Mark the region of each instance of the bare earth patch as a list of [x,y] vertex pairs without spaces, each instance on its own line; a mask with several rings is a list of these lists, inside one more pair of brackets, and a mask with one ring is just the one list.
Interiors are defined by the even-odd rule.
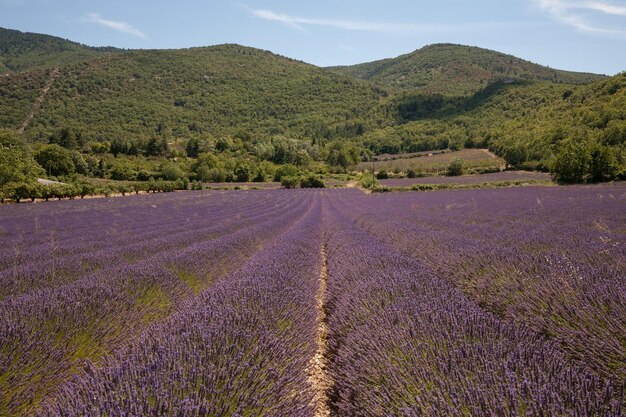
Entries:
[[312,359],[309,368],[310,372],[309,379],[315,393],[314,397],[315,417],[322,417],[331,415],[329,403],[329,392],[333,384],[332,380],[328,372],[328,332],[327,315],[325,302],[327,287],[327,260],[324,244],[321,249],[322,263],[322,268],[320,273],[319,288],[317,295],[318,326],[317,333],[317,349],[316,353]]

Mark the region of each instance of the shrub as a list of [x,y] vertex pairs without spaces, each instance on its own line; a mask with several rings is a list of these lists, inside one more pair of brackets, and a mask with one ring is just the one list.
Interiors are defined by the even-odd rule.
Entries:
[[143,169],[139,171],[136,176],[137,180],[142,181],[148,181],[151,177],[155,176],[150,172],[144,169]]
[[180,190],[185,190],[189,189],[189,180],[186,178],[181,178],[176,181],[175,182],[175,189]]
[[102,195],[106,197],[110,197],[113,193],[113,192],[110,188],[105,186],[97,189],[96,194]]
[[381,185],[380,184],[375,178],[374,179],[371,173],[365,173],[361,176],[360,183],[363,188],[372,189],[377,188]]
[[96,192],[96,187],[93,185],[89,183],[82,183],[77,185],[78,189],[79,190],[78,195],[82,198],[89,195],[94,195]]
[[322,178],[313,174],[310,174],[300,179],[300,187],[305,188],[325,188],[325,185]]
[[458,176],[463,175],[464,169],[464,165],[463,160],[459,158],[455,158],[449,165],[447,169],[446,174],[448,176]]
[[296,176],[282,176],[281,181],[281,185],[285,188],[289,189],[296,188],[300,185],[300,178]]
[[389,175],[386,170],[382,169],[376,173],[376,178],[379,179],[385,179],[389,178]]
[[121,193],[123,197],[124,196],[128,193],[130,193],[134,191],[134,190],[131,186],[124,184],[120,184],[115,186],[115,190],[119,193]]
[[227,173],[225,170],[217,168],[213,168],[208,171],[208,176],[204,179],[209,181],[212,182],[222,182],[226,181],[227,177]]
[[274,175],[274,180],[277,181],[281,181],[281,183],[284,176],[289,177],[296,177],[300,174],[300,170],[295,166],[290,164],[287,164],[280,166],[276,171]]
[[266,174],[264,170],[263,169],[259,169],[257,172],[257,173],[252,180],[252,182],[265,182],[266,180]]

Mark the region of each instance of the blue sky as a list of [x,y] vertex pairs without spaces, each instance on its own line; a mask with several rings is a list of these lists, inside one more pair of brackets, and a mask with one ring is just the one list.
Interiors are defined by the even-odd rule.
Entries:
[[554,68],[612,74],[626,70],[626,0],[447,0],[429,1],[389,0],[373,2],[348,0],[321,0],[305,2],[271,0],[253,1],[180,0],[176,1],[139,0],[0,0],[0,26],[24,31],[51,34],[94,46],[110,45],[127,48],[175,48],[233,43],[256,47],[322,66],[358,63],[400,55],[432,43],[449,42],[483,47],[507,53]]

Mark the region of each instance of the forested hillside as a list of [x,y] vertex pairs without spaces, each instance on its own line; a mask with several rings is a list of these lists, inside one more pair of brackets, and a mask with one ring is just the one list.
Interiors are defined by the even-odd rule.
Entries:
[[[412,152],[434,149],[473,147],[490,147],[511,164],[546,169],[563,144],[576,144],[586,148],[600,146],[611,148],[610,152],[623,169],[626,138],[626,72],[616,76],[586,85],[563,85],[543,82],[504,84],[495,84],[466,99],[449,100],[439,96],[412,95],[406,94],[402,100],[405,105],[405,123],[366,133],[361,139],[365,146],[379,153],[391,153]],[[414,109],[412,114],[406,108]]]
[[[63,67],[54,81],[42,107],[30,124],[26,136],[41,138],[57,127],[73,126],[90,140],[109,140],[132,137],[139,140],[157,134],[175,137],[234,135],[238,132],[269,135],[284,134],[299,137],[321,138],[333,136],[352,137],[364,129],[363,124],[373,127],[384,118],[377,113],[379,104],[388,93],[369,83],[334,74],[320,68],[263,51],[236,45],[223,45],[214,47],[177,50],[134,51],[104,57],[87,62]],[[5,110],[2,122],[6,127],[16,127],[29,111],[32,101],[50,73],[24,73],[0,79],[0,91],[5,92],[2,106]]]
[[27,33],[8,29],[0,28],[0,73],[24,71],[33,69],[50,68],[57,66],[88,60],[106,53],[119,52],[117,48],[99,48],[91,47],[60,38],[41,34]]
[[599,80],[602,75],[572,72],[553,69],[498,52],[476,47],[450,44],[434,44],[395,58],[382,60],[350,66],[332,67],[328,69],[337,73],[373,81],[390,86],[405,89],[415,89],[426,94],[441,94],[447,96],[468,96],[495,82],[504,81],[548,81],[554,83],[581,84]]
[[139,180],[260,181],[310,173],[347,173],[376,154],[488,147],[514,167],[550,171],[562,182],[602,181],[626,177],[626,73],[610,77],[553,70],[503,54],[474,47],[434,45],[401,57],[352,67],[325,69],[265,51],[233,44],[177,50],[104,51],[45,36],[3,30],[0,45],[18,61],[33,69],[0,75],[0,133],[5,150],[19,144],[20,151],[7,158],[19,158],[27,172],[2,179],[0,185],[35,177],[34,160],[50,177],[61,178],[78,175],[128,181]]

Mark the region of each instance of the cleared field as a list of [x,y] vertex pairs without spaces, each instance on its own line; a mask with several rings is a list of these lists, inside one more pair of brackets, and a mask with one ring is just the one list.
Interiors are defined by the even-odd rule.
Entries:
[[626,184],[596,186],[542,187],[369,195],[348,189],[213,191],[142,195],[124,198],[58,202],[0,207],[0,244],[7,249],[0,254],[0,416],[242,415],[275,416],[488,415],[623,416],[626,345]]
[[[391,160],[378,161],[374,163],[375,171],[384,170],[391,171],[398,170],[405,173],[409,168],[419,172],[444,172],[448,166],[454,159],[458,158],[464,161],[465,168],[476,168],[501,167],[505,165],[505,161],[501,158],[497,157],[485,149],[464,149],[459,151],[440,153],[427,154],[416,157]],[[363,171],[371,170],[372,166],[372,162],[363,162],[358,165],[358,169]]]
[[379,181],[382,186],[389,187],[409,187],[416,184],[478,184],[509,181],[552,181],[551,175],[547,173],[522,171],[502,171],[502,172],[482,174],[480,175],[469,175],[450,177],[444,176],[432,177],[410,178],[384,179]]

